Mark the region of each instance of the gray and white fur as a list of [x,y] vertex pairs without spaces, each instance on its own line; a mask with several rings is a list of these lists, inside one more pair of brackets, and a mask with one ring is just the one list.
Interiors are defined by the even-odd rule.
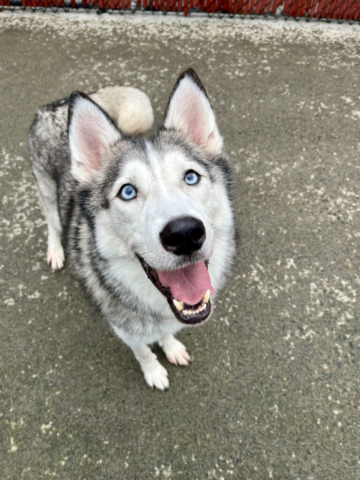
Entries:
[[[189,306],[189,317],[175,309],[174,305],[184,304],[171,297],[171,291],[151,280],[148,272],[177,271],[201,262],[207,265],[212,285],[216,293],[225,283],[235,252],[233,213],[231,203],[232,178],[228,164],[223,155],[223,141],[216,124],[215,116],[205,91],[195,72],[191,68],[180,76],[170,97],[163,124],[156,135],[147,139],[133,137],[148,130],[154,121],[149,98],[139,90],[122,87],[108,87],[90,96],[75,91],[70,97],[39,108],[30,129],[29,144],[32,169],[36,179],[48,227],[48,262],[54,270],[62,268],[66,257],[76,274],[83,282],[114,331],[133,351],[150,386],[165,390],[169,385],[166,371],[148,346],[158,341],[170,363],[188,365],[190,358],[184,345],[173,336],[188,323],[199,323],[206,316],[200,308],[210,313],[209,303],[200,302],[201,307]],[[177,221],[190,218],[203,228],[203,235],[194,248],[183,252],[164,245],[163,232]],[[137,196],[129,200],[124,197],[123,188],[129,184]],[[185,178],[199,179],[197,184],[187,184]]]

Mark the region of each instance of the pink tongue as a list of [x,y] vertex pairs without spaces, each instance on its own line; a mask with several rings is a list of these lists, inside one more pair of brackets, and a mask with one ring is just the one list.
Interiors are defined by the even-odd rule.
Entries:
[[207,290],[210,290],[210,294],[214,294],[214,289],[211,284],[210,276],[204,262],[199,262],[201,263],[192,264],[182,269],[171,271],[158,271],[159,280],[165,287],[169,287],[173,297],[177,300],[182,301],[189,305],[194,305],[200,302]]

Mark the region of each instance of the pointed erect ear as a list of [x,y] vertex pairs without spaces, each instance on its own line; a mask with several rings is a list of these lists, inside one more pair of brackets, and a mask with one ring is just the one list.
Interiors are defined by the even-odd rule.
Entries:
[[180,76],[171,94],[165,115],[164,127],[168,129],[172,128],[183,132],[190,136],[195,143],[204,148],[207,153],[217,155],[221,153],[223,145],[223,141],[216,124],[215,116],[204,88],[196,73],[193,69],[189,69]]
[[87,95],[77,92],[73,92],[70,99],[68,127],[68,134],[71,157],[71,171],[74,178],[83,184],[87,184],[91,182],[101,166],[104,154],[108,148],[121,138],[121,134],[109,116],[95,103]]

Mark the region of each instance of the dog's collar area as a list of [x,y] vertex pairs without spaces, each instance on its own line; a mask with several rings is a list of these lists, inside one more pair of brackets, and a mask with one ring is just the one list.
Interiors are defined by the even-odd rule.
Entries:
[[[211,312],[210,291],[207,291],[202,299],[195,305],[190,305],[174,298],[171,292],[170,288],[166,287],[160,282],[158,274],[156,270],[146,263],[144,259],[138,254],[136,254],[143,269],[149,279],[160,292],[165,296],[172,311],[177,320],[184,324],[191,325],[199,324],[207,319]],[[206,267],[208,267],[208,259],[205,263]]]

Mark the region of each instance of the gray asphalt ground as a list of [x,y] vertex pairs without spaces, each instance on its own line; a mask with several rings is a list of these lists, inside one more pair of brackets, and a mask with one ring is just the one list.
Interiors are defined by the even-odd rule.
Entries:
[[[359,296],[360,188],[360,27],[265,21],[168,19],[150,16],[67,15],[6,13],[0,13],[0,132],[1,275],[0,406],[0,479],[122,480],[135,479],[353,480],[360,478]],[[208,90],[236,177],[235,211],[240,233],[239,253],[229,285],[220,294],[213,319],[204,327],[185,330],[179,336],[194,359],[189,369],[169,365],[161,352],[155,347],[160,360],[168,369],[171,389],[164,393],[149,389],[131,352],[112,334],[68,268],[53,274],[45,263],[46,231],[28,161],[27,131],[37,107],[80,89],[88,93],[108,84],[130,84],[146,91],[153,102],[158,126],[171,89],[180,71],[194,66]]]

